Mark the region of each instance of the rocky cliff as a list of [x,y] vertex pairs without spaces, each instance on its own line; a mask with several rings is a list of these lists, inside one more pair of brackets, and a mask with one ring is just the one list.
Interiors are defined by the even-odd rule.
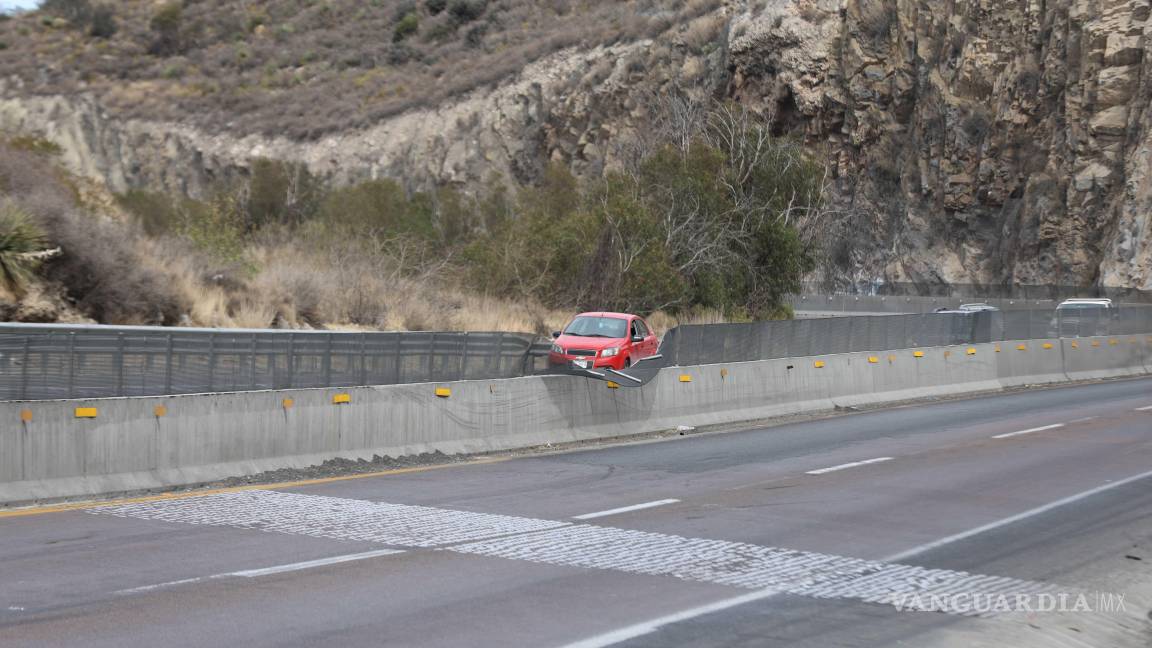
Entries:
[[645,129],[645,98],[675,87],[732,98],[771,117],[779,134],[801,137],[829,160],[836,211],[824,238],[830,272],[849,279],[882,277],[889,281],[1095,284],[1152,289],[1152,62],[1148,0],[770,0],[729,3],[660,38],[565,50],[534,62],[506,82],[476,90],[445,104],[388,118],[371,127],[303,141],[122,117],[104,107],[95,93],[52,95],[31,91],[22,78],[6,80],[0,102],[0,129],[38,131],[62,145],[67,163],[80,173],[104,179],[115,190],[144,186],[198,193],[217,178],[242,174],[253,156],[295,160],[339,182],[388,175],[416,185],[432,182],[480,183],[494,176],[531,183],[549,160],[565,162],[581,173],[598,173],[624,156]]

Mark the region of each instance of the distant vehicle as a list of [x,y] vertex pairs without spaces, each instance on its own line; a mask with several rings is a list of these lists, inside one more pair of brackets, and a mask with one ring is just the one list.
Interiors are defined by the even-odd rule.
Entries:
[[985,303],[970,303],[966,304],[961,304],[958,310],[965,312],[990,312],[999,311],[999,308]]
[[970,303],[966,304],[962,304],[957,308],[953,309],[946,307],[938,307],[932,312],[937,313],[968,313],[987,312],[1000,311],[998,307],[992,306],[986,303]]
[[1111,299],[1103,298],[1073,298],[1061,302],[1057,307],[1050,328],[1050,337],[1071,337],[1109,335],[1111,321],[1116,315],[1116,309]]
[[609,367],[618,370],[626,369],[640,359],[656,354],[660,342],[644,320],[634,314],[604,312],[588,312],[577,315],[564,329],[553,333],[554,340],[549,353],[549,363],[554,366],[561,365],[585,369]]

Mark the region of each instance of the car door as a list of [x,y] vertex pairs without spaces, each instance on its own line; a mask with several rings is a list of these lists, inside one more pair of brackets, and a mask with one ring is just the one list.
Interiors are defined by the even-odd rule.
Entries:
[[658,347],[658,341],[645,322],[641,319],[637,318],[634,323],[637,334],[644,338],[643,342],[637,343],[640,353],[640,357],[647,357],[655,354]]

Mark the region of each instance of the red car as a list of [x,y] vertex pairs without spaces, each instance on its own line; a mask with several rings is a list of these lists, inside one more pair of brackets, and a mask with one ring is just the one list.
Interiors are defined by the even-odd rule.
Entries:
[[587,369],[609,367],[619,370],[629,367],[639,359],[656,354],[660,342],[642,318],[631,314],[604,312],[579,313],[562,331],[552,333],[554,340],[549,355],[549,364],[571,366]]

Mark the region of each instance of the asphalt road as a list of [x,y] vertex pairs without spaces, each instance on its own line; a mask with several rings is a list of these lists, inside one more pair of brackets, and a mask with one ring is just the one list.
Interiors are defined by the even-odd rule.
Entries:
[[[764,428],[286,487],[275,486],[101,505],[81,510],[0,512],[0,646],[490,646],[791,646],[1152,645],[1148,614],[1152,592],[1152,378],[1024,392],[867,412]],[[934,612],[898,610],[894,604],[922,594],[971,597],[1009,595],[1017,610],[974,616],[958,605]],[[1092,610],[1019,610],[1042,596],[1088,594]]]

